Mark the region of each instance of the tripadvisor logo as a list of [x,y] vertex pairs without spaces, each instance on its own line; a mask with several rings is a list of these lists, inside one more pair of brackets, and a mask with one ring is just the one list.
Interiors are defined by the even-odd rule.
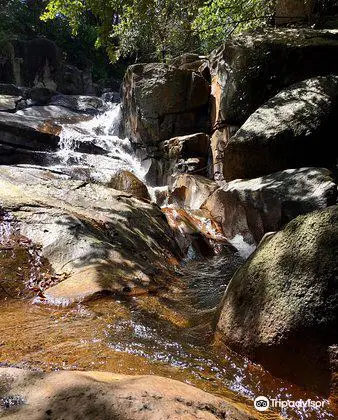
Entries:
[[269,409],[270,404],[269,399],[263,396],[260,396],[256,398],[255,397],[254,404],[255,409],[261,412],[265,411]]
[[309,399],[305,400],[301,399],[296,401],[292,400],[280,400],[275,398],[269,399],[264,396],[260,396],[254,399],[254,405],[255,409],[261,412],[268,410],[270,407],[274,409],[275,408],[279,409],[294,408],[306,409],[307,408],[314,409],[323,408],[327,401],[325,400],[320,401],[316,401]]

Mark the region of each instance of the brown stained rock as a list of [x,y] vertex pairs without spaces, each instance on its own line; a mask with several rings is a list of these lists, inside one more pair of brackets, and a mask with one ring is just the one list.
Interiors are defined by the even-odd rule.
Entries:
[[47,120],[42,120],[38,118],[6,113],[0,113],[0,143],[6,145],[24,148],[25,149],[41,151],[54,151],[58,149],[59,141],[59,135],[62,127]]
[[121,191],[131,194],[134,197],[141,200],[151,200],[146,185],[140,180],[132,173],[128,171],[120,171],[115,175],[107,185],[107,186],[115,189]]
[[238,234],[242,235],[248,243],[258,243],[266,232],[279,230],[283,225],[299,215],[324,208],[336,203],[337,188],[328,169],[314,168],[302,168],[300,169],[290,169],[250,180],[235,180],[224,184],[211,195],[205,202],[202,207],[210,211],[212,218],[218,221],[221,225],[225,236],[231,239]]
[[236,248],[231,245],[223,234],[221,227],[216,221],[212,219],[211,214],[206,210],[190,210],[179,208],[162,208],[162,210],[165,215],[170,226],[175,233],[175,237],[185,256],[186,255],[190,246],[192,246],[198,255],[204,257],[208,257],[221,254],[225,251],[236,252]]
[[168,203],[175,206],[195,210],[200,209],[203,203],[218,189],[218,185],[213,181],[202,176],[187,174],[184,174],[177,176],[174,182],[169,195]]
[[[132,420],[160,420],[164,419],[187,420],[193,419],[208,420],[224,419],[239,420],[256,419],[252,415],[224,400],[193,387],[177,381],[156,376],[127,376],[104,372],[85,372],[63,371],[48,373],[31,372],[12,368],[0,368],[0,412],[6,413],[14,420],[28,419],[32,420],[45,419],[70,419],[75,418],[109,420],[115,419]],[[14,404],[11,408],[6,408],[6,401],[9,405],[12,400]]]

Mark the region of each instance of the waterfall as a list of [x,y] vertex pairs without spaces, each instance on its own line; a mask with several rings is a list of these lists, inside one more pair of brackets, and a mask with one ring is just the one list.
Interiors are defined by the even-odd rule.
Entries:
[[108,182],[114,174],[122,170],[127,170],[135,174],[139,179],[144,180],[145,175],[145,171],[140,160],[136,158],[131,141],[127,138],[121,138],[119,134],[122,114],[121,109],[121,104],[106,104],[106,111],[94,117],[84,116],[79,116],[79,121],[75,123],[62,124],[62,130],[60,134],[60,148],[57,154],[56,162],[52,165],[53,169],[61,170],[64,172],[70,173],[75,177],[85,177],[92,181],[103,182]]

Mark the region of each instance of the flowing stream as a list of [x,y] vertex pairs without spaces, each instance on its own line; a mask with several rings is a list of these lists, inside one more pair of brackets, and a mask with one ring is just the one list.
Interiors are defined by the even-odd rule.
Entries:
[[[233,243],[240,251],[236,265],[223,255],[200,261],[188,261],[181,270],[182,288],[174,295],[146,295],[134,296],[127,299],[105,297],[69,308],[58,308],[45,305],[32,305],[31,300],[14,300],[9,298],[2,304],[0,322],[0,344],[1,364],[36,369],[51,370],[60,369],[103,370],[126,374],[156,374],[180,380],[222,397],[263,419],[277,419],[281,416],[291,419],[323,419],[336,418],[328,401],[327,408],[320,411],[299,409],[261,414],[253,410],[253,400],[257,395],[285,399],[322,399],[286,382],[273,377],[259,366],[231,352],[218,340],[214,341],[214,326],[218,307],[227,284],[224,278],[229,277],[241,262],[253,251],[240,237],[235,237]],[[62,131],[58,156],[51,168],[80,178],[101,182],[109,180],[118,170],[127,169],[144,181],[147,165],[136,159],[129,139],[119,139],[120,105],[109,105],[107,111],[91,119],[86,119],[74,124],[65,124]],[[34,273],[41,265],[39,253],[31,250],[27,263],[27,273]],[[0,226],[1,244],[8,239],[10,221],[4,217]],[[8,251],[6,260],[14,264],[16,256]]]

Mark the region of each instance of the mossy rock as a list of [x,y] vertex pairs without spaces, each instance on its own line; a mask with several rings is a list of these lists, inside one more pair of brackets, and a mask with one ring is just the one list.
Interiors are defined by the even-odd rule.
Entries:
[[330,386],[330,364],[328,348],[337,343],[338,299],[338,206],[333,206],[324,210],[301,216],[292,221],[281,231],[263,241],[251,258],[240,268],[232,279],[225,294],[218,328],[226,344],[237,351],[246,354],[252,359],[261,363],[275,375],[286,377],[292,381],[324,393],[328,395]]

